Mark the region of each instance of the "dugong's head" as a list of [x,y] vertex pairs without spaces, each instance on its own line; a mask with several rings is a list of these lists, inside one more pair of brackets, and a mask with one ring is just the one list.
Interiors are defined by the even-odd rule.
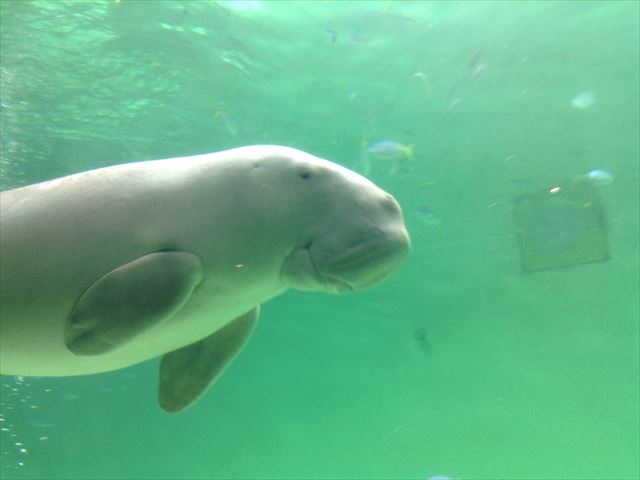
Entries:
[[280,274],[287,286],[297,289],[336,292],[365,289],[374,285],[398,269],[409,253],[410,243],[400,206],[393,197],[365,178],[350,170],[333,163],[288,147],[252,147],[269,149],[268,161],[278,165],[287,176],[287,202],[294,202],[291,227],[294,238],[281,266]]

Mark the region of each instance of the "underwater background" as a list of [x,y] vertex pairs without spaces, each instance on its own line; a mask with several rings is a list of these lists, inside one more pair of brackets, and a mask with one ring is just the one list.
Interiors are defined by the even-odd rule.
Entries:
[[[0,391],[0,477],[4,479],[576,479],[640,479],[639,251],[639,3],[634,1],[585,2],[161,1],[145,0],[61,1],[0,0],[1,133],[0,188],[8,189],[106,165],[211,152],[248,144],[281,144],[299,148],[359,171],[395,196],[403,207],[414,247],[402,271],[370,291],[337,296],[290,291],[264,305],[260,323],[248,345],[208,394],[186,412],[169,416],[156,405],[157,360],[102,375],[60,378],[2,376]],[[553,203],[557,192],[567,192],[562,203]]]

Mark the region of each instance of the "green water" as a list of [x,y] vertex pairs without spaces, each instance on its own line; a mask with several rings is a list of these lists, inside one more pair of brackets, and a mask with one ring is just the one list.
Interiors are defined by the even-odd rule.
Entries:
[[[368,176],[401,202],[415,248],[402,271],[371,291],[340,296],[289,292],[264,305],[260,325],[248,346],[205,397],[191,409],[170,417],[156,403],[157,360],[108,374],[70,378],[1,377],[1,478],[112,479],[515,479],[640,479],[639,448],[639,6],[636,2],[447,2],[1,1],[1,188],[6,189],[106,165],[216,151],[242,145],[264,143],[289,145],[358,169],[369,141],[390,140],[414,147],[415,162],[372,159]],[[526,273],[521,269],[513,206],[518,197],[572,182],[597,167],[613,174],[613,181],[595,185],[604,212],[609,260]]]

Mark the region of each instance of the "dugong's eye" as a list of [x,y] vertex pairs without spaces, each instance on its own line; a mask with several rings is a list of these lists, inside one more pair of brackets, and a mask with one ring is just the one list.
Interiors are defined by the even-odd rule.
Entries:
[[300,178],[306,180],[311,178],[312,176],[312,172],[308,169],[300,169],[298,173]]
[[391,195],[387,194],[386,194],[384,198],[381,202],[381,203],[383,207],[387,212],[395,214],[399,212],[399,207],[397,203]]

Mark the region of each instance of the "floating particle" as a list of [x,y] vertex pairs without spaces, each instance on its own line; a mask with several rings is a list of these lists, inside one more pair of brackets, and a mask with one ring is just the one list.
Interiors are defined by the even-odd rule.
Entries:
[[602,169],[593,169],[586,174],[585,177],[594,184],[600,186],[608,185],[613,182],[614,178],[613,174],[606,170]]
[[485,74],[487,70],[487,65],[483,63],[483,64],[478,65],[473,71],[471,75],[471,80],[476,80],[482,78]]
[[584,110],[590,107],[596,102],[596,98],[594,92],[590,91],[582,91],[575,94],[570,103],[572,107],[580,110]]

